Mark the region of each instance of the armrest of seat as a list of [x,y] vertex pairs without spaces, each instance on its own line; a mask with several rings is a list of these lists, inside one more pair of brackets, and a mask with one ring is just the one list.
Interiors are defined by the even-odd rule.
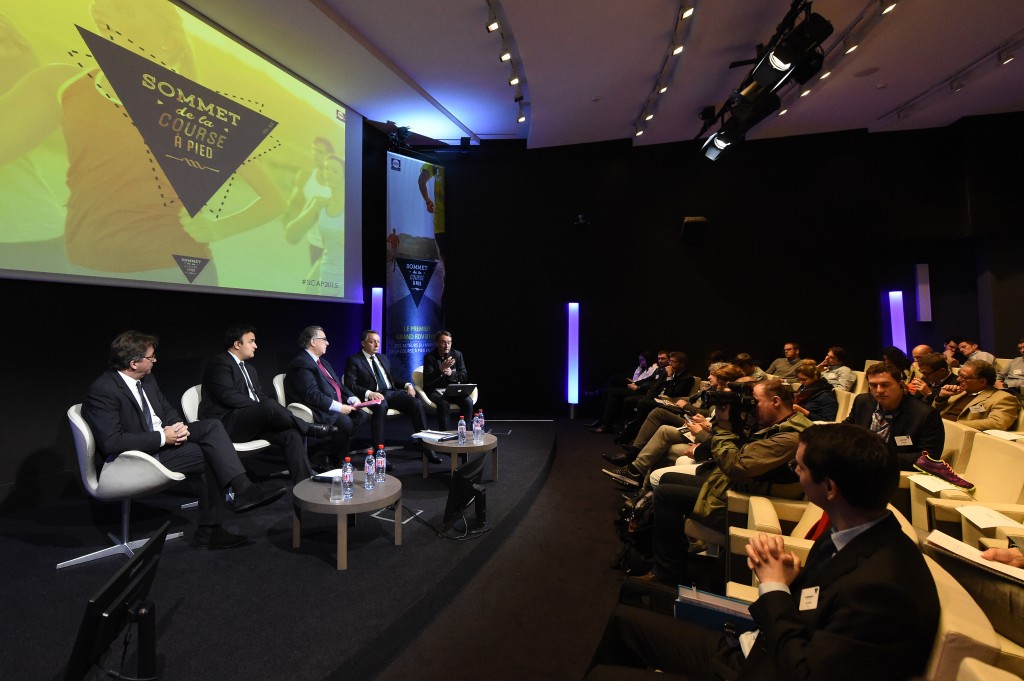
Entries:
[[429,398],[426,392],[420,386],[416,386],[416,391],[419,398],[429,409],[436,410],[436,405]]
[[757,587],[730,581],[726,586],[725,596],[749,603],[753,603],[759,596]]
[[1020,677],[1010,672],[982,662],[973,658],[964,658],[957,673],[956,681],[1021,681]]
[[911,522],[916,529],[928,532],[933,528],[927,503],[928,499],[935,498],[954,499],[966,501],[974,501],[973,497],[961,490],[941,490],[936,493],[930,491],[910,480],[911,508]]
[[781,522],[774,506],[767,497],[754,496],[749,499],[747,529],[756,532],[762,532],[768,534],[782,534]]
[[[762,532],[744,528],[730,527],[729,532],[729,551],[735,555],[746,556],[746,546],[752,537]],[[786,550],[791,551],[795,554],[804,562],[810,549],[814,542],[807,539],[782,536]]]
[[168,469],[153,457],[140,451],[131,450],[121,453],[113,461],[104,464],[100,472],[95,497],[102,500],[117,500],[146,494],[157,491],[185,479],[185,475]]
[[308,423],[313,423],[314,421],[312,410],[304,404],[294,402],[287,405],[287,409],[294,415],[300,419]]

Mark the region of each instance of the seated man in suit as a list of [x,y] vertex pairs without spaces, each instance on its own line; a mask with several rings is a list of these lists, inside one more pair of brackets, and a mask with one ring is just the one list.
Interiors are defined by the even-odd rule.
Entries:
[[[298,343],[302,350],[288,365],[285,378],[286,401],[304,404],[312,410],[315,423],[333,425],[337,428],[331,435],[330,453],[328,457],[328,465],[331,469],[340,467],[349,449],[349,444],[352,434],[371,419],[366,413],[352,406],[361,401],[347,389],[327,360],[323,358],[329,344],[323,328],[319,326],[308,326],[301,332]],[[374,414],[372,418],[380,420],[382,425],[383,415]]]
[[800,433],[794,468],[807,499],[823,508],[834,526],[813,544],[805,567],[797,556],[786,550],[781,536],[757,535],[747,547],[748,565],[759,579],[759,597],[749,608],[758,630],[735,637],[649,610],[622,605],[615,608],[593,662],[597,665],[586,677],[588,681],[642,678],[644,672],[622,666],[647,668],[651,679],[667,678],[653,669],[691,679],[758,679],[766,681],[831,677],[898,681],[922,674],[931,651],[939,617],[939,602],[934,581],[918,547],[886,507],[899,482],[899,467],[894,453],[866,430],[843,424],[814,426]]
[[897,455],[901,470],[913,470],[914,465],[925,451],[937,457],[943,450],[945,435],[939,414],[926,404],[905,394],[902,371],[894,365],[881,362],[868,367],[866,375],[869,386],[869,393],[857,395],[849,415],[843,423],[861,426],[879,435]]
[[994,365],[984,360],[970,359],[962,365],[957,378],[957,385],[947,385],[942,387],[934,403],[942,418],[960,423],[981,430],[995,429],[1000,430],[1008,430],[1013,427],[1020,413],[1020,404],[1014,395],[994,387],[996,382],[996,373]]
[[[407,381],[399,382],[391,375],[389,359],[384,355],[379,353],[380,343],[380,335],[375,330],[364,330],[361,335],[361,351],[348,357],[345,370],[345,386],[363,401],[381,400],[380,404],[371,408],[375,417],[372,427],[373,437],[376,442],[384,442],[384,423],[383,418],[390,407],[411,416],[415,433],[424,430],[426,426],[424,405],[416,394],[413,384]],[[429,450],[425,450],[431,463],[441,463],[441,458]]]
[[431,402],[437,406],[438,429],[446,431],[451,429],[450,409],[452,401],[459,409],[461,414],[469,419],[472,413],[473,403],[469,394],[447,399],[443,394],[448,385],[455,383],[467,383],[468,375],[462,352],[452,349],[452,337],[450,332],[442,330],[435,334],[436,349],[425,356],[423,367],[423,388]]
[[110,368],[90,386],[82,408],[82,415],[94,433],[100,455],[97,459],[99,467],[129,450],[137,450],[149,454],[170,470],[183,473],[201,473],[202,485],[198,508],[198,526],[191,543],[198,548],[221,549],[239,546],[247,542],[247,537],[228,532],[220,525],[220,511],[227,487],[234,490],[232,509],[236,512],[244,512],[275,500],[287,490],[285,486],[254,483],[250,481],[221,422],[216,420],[200,420],[186,425],[179,414],[164,397],[151,373],[156,360],[157,337],[127,330],[113,340],[110,350]]
[[311,476],[303,440],[304,435],[324,436],[337,431],[335,425],[309,424],[293,415],[272,396],[264,392],[256,370],[251,361],[257,348],[254,327],[246,325],[234,325],[225,332],[224,342],[227,350],[211,358],[207,363],[202,382],[202,398],[199,409],[200,418],[219,419],[234,442],[264,439],[282,448],[293,485]]
[[917,356],[917,371],[915,377],[907,384],[908,388],[917,399],[929,405],[933,405],[943,385],[955,385],[957,377],[950,371],[946,357],[939,353],[932,353]]

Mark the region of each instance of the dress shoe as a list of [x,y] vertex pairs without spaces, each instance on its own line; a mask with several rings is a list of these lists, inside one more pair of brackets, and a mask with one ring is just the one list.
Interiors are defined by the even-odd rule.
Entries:
[[236,493],[233,504],[233,508],[234,512],[239,513],[246,512],[272,502],[281,496],[287,491],[287,487],[279,484],[263,483],[254,483],[243,493]]
[[621,467],[626,465],[632,461],[630,457],[622,453],[602,453],[601,457],[616,467]]
[[424,450],[424,455],[429,463],[434,464],[439,464],[443,463],[443,459],[438,456],[435,452],[428,450]]
[[314,473],[323,473],[334,468],[326,454],[322,453],[316,453],[310,460],[310,466]]
[[313,423],[308,425],[307,431],[307,435],[310,435],[320,437],[331,435],[338,432],[338,428],[333,425]]
[[204,525],[196,529],[190,543],[193,548],[216,550],[234,548],[248,543],[248,537],[244,535],[238,535],[229,532],[219,525]]

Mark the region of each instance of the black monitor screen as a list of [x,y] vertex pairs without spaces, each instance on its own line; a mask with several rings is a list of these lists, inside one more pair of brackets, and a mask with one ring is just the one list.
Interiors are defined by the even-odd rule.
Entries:
[[64,677],[65,681],[77,681],[83,678],[103,655],[128,622],[132,609],[147,596],[155,576],[170,523],[166,522],[157,532],[88,602],[74,647]]

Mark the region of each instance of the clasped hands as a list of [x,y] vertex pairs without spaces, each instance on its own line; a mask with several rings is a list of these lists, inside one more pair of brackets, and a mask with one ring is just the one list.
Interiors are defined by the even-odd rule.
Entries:
[[771,582],[791,584],[801,569],[801,561],[792,551],[786,551],[783,538],[779,535],[769,535],[762,533],[751,538],[746,548],[748,566],[755,574],[761,583]]
[[164,427],[163,431],[165,436],[165,442],[169,445],[179,445],[187,441],[189,434],[188,426],[181,422]]

